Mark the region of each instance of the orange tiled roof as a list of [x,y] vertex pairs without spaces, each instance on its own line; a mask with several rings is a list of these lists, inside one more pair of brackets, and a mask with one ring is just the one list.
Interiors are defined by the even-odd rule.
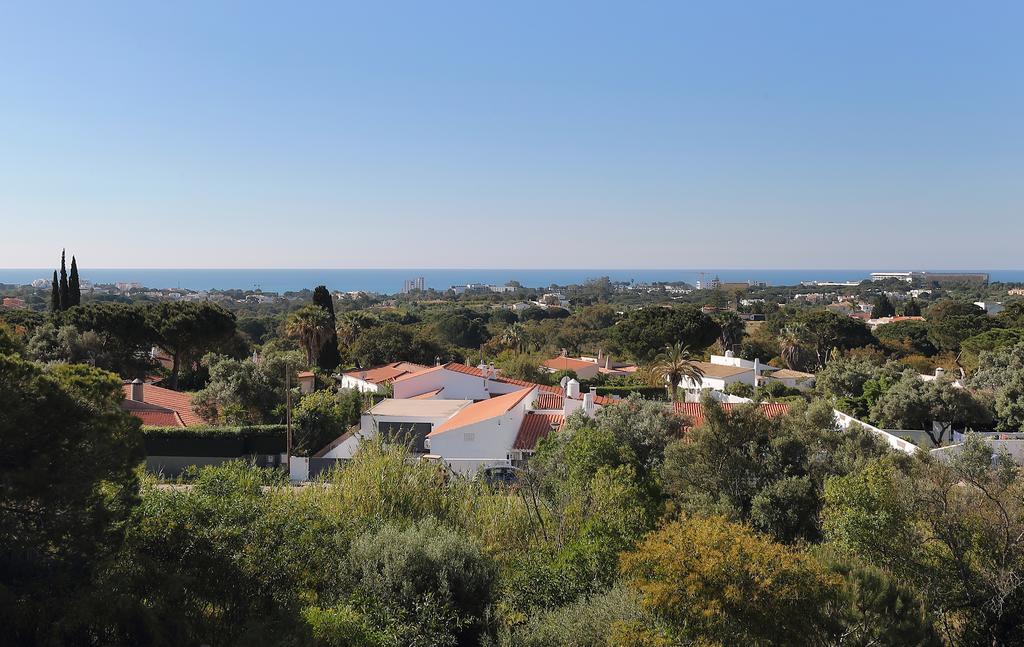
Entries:
[[[703,404],[699,402],[677,402],[674,403],[674,411],[683,415],[691,421],[694,427],[699,426],[704,422],[704,413]],[[770,419],[786,415],[789,413],[790,406],[786,403],[759,403],[758,408],[761,414]],[[727,414],[731,412],[736,405],[729,403],[718,403]]]
[[428,437],[438,435],[442,433],[503,415],[517,405],[527,396],[533,392],[533,388],[525,388],[517,391],[477,402],[464,407],[460,411],[444,422],[436,427],[429,433]]
[[591,369],[598,368],[597,363],[563,356],[545,360],[542,364],[546,367],[555,370],[570,370],[575,371],[578,369]]
[[560,395],[552,393],[540,393],[537,402],[539,409],[548,410],[561,410],[564,406],[564,398]]
[[403,376],[423,371],[428,367],[410,362],[403,362],[399,361],[384,365],[362,370],[355,370],[344,373],[345,376],[363,380],[369,383],[374,384],[391,381]]
[[145,407],[139,407],[137,402],[131,400],[131,384],[126,384],[122,386],[125,399],[122,404],[125,409],[141,418],[140,411],[154,411],[154,407],[176,413],[182,422],[182,426],[193,426],[210,424],[206,420],[193,412],[191,405],[192,395],[180,392],[146,383],[143,388],[143,404],[153,406]]
[[560,414],[546,414],[530,412],[525,416],[513,445],[513,449],[527,451],[533,451],[540,440],[552,432],[560,430],[564,422],[564,416]]

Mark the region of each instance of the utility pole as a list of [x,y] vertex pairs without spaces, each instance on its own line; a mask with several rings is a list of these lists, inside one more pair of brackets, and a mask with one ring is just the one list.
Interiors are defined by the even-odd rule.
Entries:
[[292,441],[291,412],[291,398],[290,375],[290,370],[286,361],[285,365],[286,391],[286,463],[289,479],[291,474],[290,465]]

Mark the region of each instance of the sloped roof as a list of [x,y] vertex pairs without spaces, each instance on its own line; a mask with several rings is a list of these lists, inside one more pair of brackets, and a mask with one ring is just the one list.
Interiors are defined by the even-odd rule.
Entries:
[[[484,373],[481,369],[469,366],[459,363],[452,362],[436,366],[419,371],[403,375],[395,379],[396,382],[405,380],[431,372],[446,370],[484,378]],[[554,387],[511,378],[504,377],[500,375],[487,378],[491,381],[501,383],[533,388],[536,387],[545,392],[561,394],[563,390],[559,387]]]
[[555,370],[570,370],[575,371],[578,369],[597,369],[599,365],[595,362],[590,362],[565,356],[560,356],[555,358],[547,359],[541,363],[546,367]]
[[793,379],[802,380],[816,377],[814,374],[788,369],[780,369],[770,374],[770,377],[781,379]]
[[704,377],[713,378],[724,378],[753,371],[754,369],[728,365],[716,364],[708,362],[699,361],[693,363],[703,371]]
[[[675,412],[683,415],[691,421],[694,427],[699,426],[704,422],[704,411],[703,404],[699,402],[675,402],[674,407]],[[786,415],[789,413],[790,407],[788,403],[759,403],[758,408],[761,414],[770,419]],[[735,406],[745,406],[743,405],[735,405],[731,403],[718,403],[726,414],[731,413]]]
[[[208,425],[209,422],[192,411],[192,395],[149,384],[144,384],[143,389],[143,400],[145,404],[154,405],[159,408],[175,412],[180,418],[184,426]],[[134,414],[144,408],[132,406],[138,402],[131,400],[131,384],[124,384],[122,387],[125,399],[122,406]],[[152,411],[152,407],[144,409]]]
[[141,420],[143,425],[149,426],[170,427],[184,427],[186,426],[180,415],[175,411],[143,402],[139,402],[128,399],[122,402],[122,408]]
[[533,451],[540,440],[552,432],[560,430],[564,422],[564,416],[560,414],[549,414],[530,412],[525,416],[513,445],[513,449],[525,451]]
[[367,369],[349,371],[343,374],[351,378],[359,379],[372,384],[376,384],[389,381],[411,373],[420,372],[428,368],[425,366],[413,363],[400,361]]
[[512,409],[533,392],[533,388],[524,388],[514,392],[484,400],[468,405],[443,423],[434,428],[427,436],[431,437],[442,433],[503,415]]

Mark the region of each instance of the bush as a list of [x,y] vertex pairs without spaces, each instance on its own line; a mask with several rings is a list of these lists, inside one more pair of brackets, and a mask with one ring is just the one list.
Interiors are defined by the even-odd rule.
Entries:
[[166,427],[152,426],[143,426],[142,431],[144,438],[223,438],[284,438],[288,426],[281,424],[272,424],[270,425],[215,426]]
[[353,542],[349,557],[350,567],[360,595],[383,624],[397,628],[400,641],[414,640],[416,644],[476,645],[484,627],[484,614],[491,601],[496,568],[474,539],[429,518],[404,529],[390,523],[377,532],[361,536]]
[[620,585],[607,591],[584,598],[562,607],[556,607],[533,616],[522,626],[516,629],[507,643],[519,647],[602,647],[613,644],[613,632],[617,625],[639,624],[647,627],[655,624],[654,618],[641,608],[638,597],[634,592]]
[[668,400],[667,388],[658,386],[599,386],[594,388],[597,395],[606,396],[618,396],[624,398],[628,397],[632,394],[636,394],[641,398],[645,400],[666,401]]

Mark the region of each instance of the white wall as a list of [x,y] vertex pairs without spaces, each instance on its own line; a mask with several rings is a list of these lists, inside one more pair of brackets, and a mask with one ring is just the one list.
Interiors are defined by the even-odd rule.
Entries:
[[883,430],[858,420],[844,413],[834,409],[837,424],[844,429],[849,429],[853,424],[858,424],[881,438],[885,441],[893,448],[908,454],[914,454],[921,450],[917,445],[899,438],[898,437]]
[[349,389],[355,389],[363,392],[378,393],[378,385],[367,382],[364,380],[351,376],[343,375],[340,388]]
[[528,395],[509,411],[501,415],[472,424],[450,430],[428,438],[428,450],[430,454],[439,455],[455,470],[461,466],[492,461],[506,461],[530,404],[537,397],[538,389],[534,389],[534,393]]
[[493,395],[507,394],[525,387],[518,385],[501,383],[493,380],[486,380],[486,385],[483,378],[455,371],[441,369],[413,375],[407,378],[395,381],[393,393],[395,399],[406,399],[427,392],[444,388],[439,398],[446,399],[487,400]]

